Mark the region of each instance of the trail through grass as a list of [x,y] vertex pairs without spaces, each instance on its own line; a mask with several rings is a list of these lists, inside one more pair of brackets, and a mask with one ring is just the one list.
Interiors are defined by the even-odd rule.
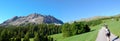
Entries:
[[90,28],[93,28],[91,30],[93,31],[90,32],[77,35],[69,37],[64,38],[62,35],[63,34],[59,34],[51,35],[54,39],[54,40],[61,41],[95,41],[98,31],[101,27],[101,23],[100,25],[98,25]]
[[[102,23],[102,24],[91,27],[91,31],[92,29],[93,31],[86,33],[81,34],[69,37],[64,38],[62,35],[62,33],[60,34],[51,35],[52,38],[53,36],[54,40],[61,41],[95,41],[99,31],[100,28],[101,30],[101,28],[104,23]],[[104,20],[106,24],[107,24],[109,28],[112,33],[118,36],[119,35],[120,37],[120,21],[112,20],[108,19],[110,20]]]
[[[104,23],[102,23],[102,24],[94,26],[91,27],[91,30],[93,31],[86,33],[80,34],[73,36],[64,38],[62,35],[62,32],[61,34],[57,34],[51,35],[49,35],[55,39],[53,40],[60,41],[95,41],[99,31],[100,28],[101,30],[101,28]],[[109,28],[112,33],[118,36],[120,36],[120,21],[112,20],[108,19],[110,20],[104,20],[106,24],[107,24]],[[30,38],[30,41],[33,41],[33,38]],[[23,39],[22,38],[22,40],[23,40]]]

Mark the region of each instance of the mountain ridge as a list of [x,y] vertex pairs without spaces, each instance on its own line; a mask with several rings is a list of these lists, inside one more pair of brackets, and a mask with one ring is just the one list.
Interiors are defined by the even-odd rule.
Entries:
[[40,24],[44,23],[48,24],[52,23],[57,24],[62,24],[64,23],[60,20],[50,15],[43,15],[36,13],[34,13],[27,16],[14,16],[14,17],[3,22],[1,25],[18,25],[30,23],[36,24]]

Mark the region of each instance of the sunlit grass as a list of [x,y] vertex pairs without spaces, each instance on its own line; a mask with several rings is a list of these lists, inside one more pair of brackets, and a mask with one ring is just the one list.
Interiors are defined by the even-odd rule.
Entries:
[[93,28],[91,30],[93,31],[90,32],[77,35],[69,37],[64,38],[62,35],[63,34],[59,34],[51,35],[54,39],[54,40],[61,41],[95,41],[97,36],[98,31],[101,27],[101,25],[98,25],[90,28]]
[[[101,29],[101,28],[104,23],[101,24],[96,26],[91,27],[92,30],[95,30],[87,33],[86,33],[73,36],[65,38],[61,36],[63,35],[61,34],[50,35],[55,39],[53,40],[62,41],[95,41],[98,33],[99,29]],[[110,20],[105,20],[105,23],[108,24],[110,31],[114,34],[118,36],[119,35],[120,37],[120,21],[112,20],[108,19]]]
[[109,28],[112,33],[118,36],[120,36],[120,21],[112,20],[107,21],[109,22],[105,22],[107,23]]
[[[101,30],[101,28],[104,23],[102,23],[102,24],[94,26],[91,27],[91,30],[93,31],[86,33],[80,34],[73,36],[64,38],[62,35],[62,33],[60,34],[56,34],[50,36],[54,38],[54,40],[59,41],[95,41],[99,31],[100,28]],[[104,20],[107,25],[108,23],[108,26],[111,32],[114,34],[118,36],[119,35],[120,37],[120,21],[112,20]],[[33,38],[30,38],[30,41],[33,41]],[[23,41],[23,38],[22,39]]]

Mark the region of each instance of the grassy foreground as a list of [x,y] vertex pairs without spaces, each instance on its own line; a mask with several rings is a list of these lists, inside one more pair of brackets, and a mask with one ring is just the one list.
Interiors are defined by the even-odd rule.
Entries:
[[112,21],[108,20],[110,21],[106,22],[108,25],[111,32],[117,36],[120,36],[120,21],[110,20]]
[[[90,32],[77,35],[69,37],[64,38],[62,35],[62,32],[61,34],[57,34],[51,35],[52,38],[53,36],[54,40],[59,41],[95,41],[98,33],[99,32],[99,28],[100,30],[101,28],[104,23],[102,23],[102,24],[91,27],[91,30],[93,31]],[[118,36],[120,36],[120,21],[112,20],[104,20],[105,22],[109,27],[110,31],[114,34]],[[30,38],[30,41],[33,41],[33,38]],[[23,38],[22,39],[23,41]]]
[[95,41],[98,31],[101,27],[101,24],[93,27],[91,27],[92,31],[90,32],[77,35],[69,37],[64,38],[62,35],[62,33],[60,34],[51,35],[52,38],[53,36],[54,40],[61,41]]
[[[62,35],[62,34],[63,33],[59,34],[52,35],[50,36],[54,38],[54,40],[61,41],[95,41],[98,33],[99,32],[99,28],[100,30],[101,28],[104,23],[102,23],[102,24],[91,27],[92,31],[90,32],[77,35],[69,37],[64,38]],[[112,20],[104,20],[105,22],[109,27],[110,31],[114,34],[118,36],[119,35],[120,37],[120,21]]]

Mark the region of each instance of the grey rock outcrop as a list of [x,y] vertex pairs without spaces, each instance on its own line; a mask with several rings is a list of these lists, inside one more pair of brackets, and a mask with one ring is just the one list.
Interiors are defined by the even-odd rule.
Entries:
[[2,25],[18,25],[30,23],[39,24],[46,23],[47,24],[51,23],[58,24],[62,24],[64,23],[60,20],[55,18],[55,17],[48,15],[43,15],[35,13],[33,14],[31,14],[27,16],[19,16],[21,17],[16,16],[10,19],[9,19],[2,23]]

